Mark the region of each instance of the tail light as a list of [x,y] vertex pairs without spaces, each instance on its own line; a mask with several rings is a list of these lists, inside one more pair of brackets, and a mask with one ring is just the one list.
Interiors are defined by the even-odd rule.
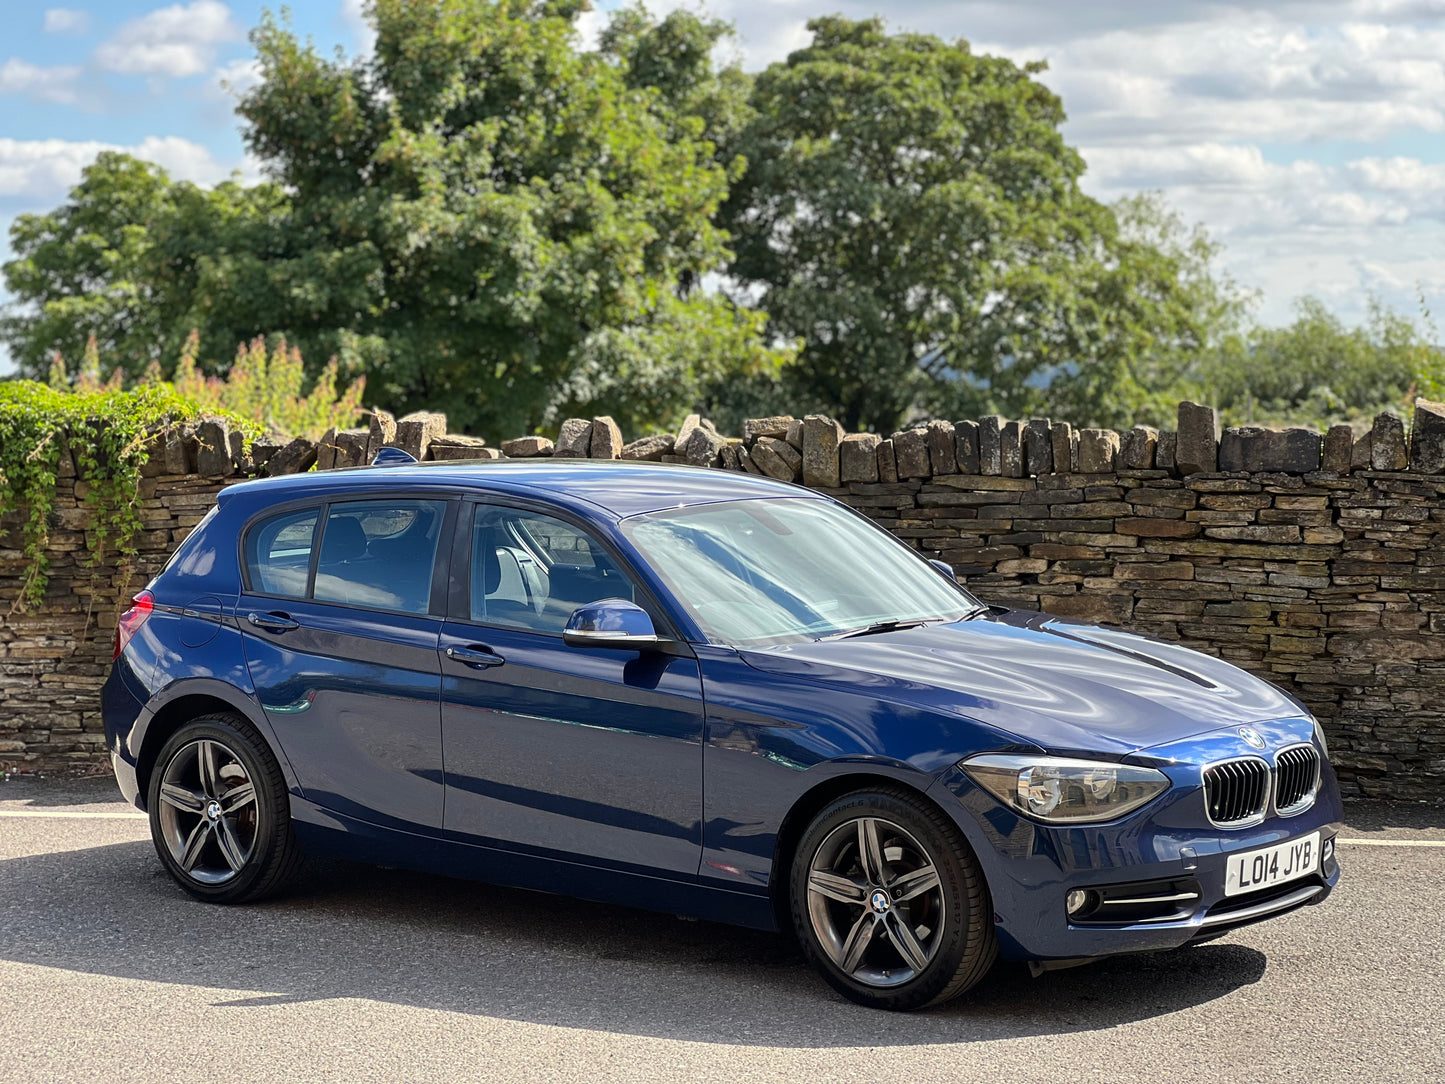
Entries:
[[119,616],[114,640],[113,661],[118,658],[132,638],[148,619],[154,608],[154,598],[150,591],[143,591],[133,598],[132,606]]

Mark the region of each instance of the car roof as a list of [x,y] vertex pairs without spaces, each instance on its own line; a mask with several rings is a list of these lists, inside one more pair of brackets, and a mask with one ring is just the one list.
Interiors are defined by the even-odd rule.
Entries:
[[742,499],[817,497],[812,491],[778,480],[736,472],[648,462],[538,459],[460,461],[318,471],[239,483],[222,492],[223,499],[243,494],[276,502],[312,496],[332,496],[338,492],[384,489],[466,488],[473,491],[543,499],[580,510],[602,510],[619,519],[657,510]]

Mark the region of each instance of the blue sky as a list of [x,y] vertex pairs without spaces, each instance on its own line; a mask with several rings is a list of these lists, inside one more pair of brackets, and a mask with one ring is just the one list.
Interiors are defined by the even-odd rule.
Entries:
[[[1445,308],[1445,2],[1436,0],[1277,0],[1248,4],[1192,0],[892,0],[885,11],[892,26],[970,39],[976,50],[1050,63],[1043,79],[1061,94],[1070,118],[1065,132],[1090,164],[1085,187],[1104,199],[1157,188],[1190,220],[1203,223],[1225,246],[1224,268],[1260,292],[1259,319],[1283,323],[1298,295],[1316,293],[1348,320],[1359,319],[1371,294],[1413,314],[1419,289],[1436,310]],[[247,159],[223,81],[244,87],[252,72],[247,35],[264,5],[218,0],[74,2],[65,7],[0,0],[0,236],[16,214],[53,208],[100,149],[122,147],[161,163],[175,176],[209,184],[236,170],[255,178],[260,167]],[[709,9],[737,23],[745,66],[759,68],[807,42],[806,17],[831,10],[862,18],[879,10],[878,0],[712,0]],[[361,0],[317,0],[290,4],[293,26],[325,48],[367,49]],[[583,34],[593,34],[601,16],[584,17]],[[653,0],[654,11],[678,6],[676,0]]]

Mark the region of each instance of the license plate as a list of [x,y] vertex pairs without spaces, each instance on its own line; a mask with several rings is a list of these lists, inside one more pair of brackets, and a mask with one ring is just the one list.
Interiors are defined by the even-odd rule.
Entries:
[[1265,848],[1233,855],[1228,858],[1224,890],[1226,896],[1233,896],[1260,890],[1306,876],[1319,868],[1320,834],[1316,832]]

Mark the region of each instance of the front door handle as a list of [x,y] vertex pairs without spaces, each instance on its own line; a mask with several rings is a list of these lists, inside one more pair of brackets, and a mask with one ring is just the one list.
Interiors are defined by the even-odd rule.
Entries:
[[448,646],[445,651],[447,657],[479,670],[503,664],[505,659],[482,644],[472,646]]
[[277,633],[293,630],[299,627],[299,623],[283,613],[261,613],[253,612],[248,614],[247,619],[252,625],[265,631]]

